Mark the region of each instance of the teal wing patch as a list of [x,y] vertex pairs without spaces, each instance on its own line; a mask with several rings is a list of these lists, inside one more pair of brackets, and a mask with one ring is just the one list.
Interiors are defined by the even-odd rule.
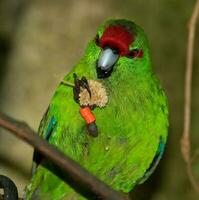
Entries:
[[[43,136],[44,139],[48,141],[49,141],[50,137],[51,136],[54,129],[56,125],[56,121],[53,115],[52,118],[51,116],[49,123],[47,124],[48,118],[47,116],[48,112],[48,110],[47,110],[40,124],[39,131],[38,131],[41,136]],[[32,173],[33,175],[35,172],[37,167],[41,161],[43,157],[40,153],[35,150],[34,151],[33,156]],[[47,125],[47,130],[45,127],[46,127],[46,126]]]
[[164,152],[165,146],[165,144],[161,137],[160,136],[160,140],[158,148],[154,158],[148,169],[146,171],[143,177],[138,180],[138,184],[142,184],[144,182],[149,178],[156,168],[160,160],[161,159]]
[[52,116],[48,125],[47,130],[44,134],[44,139],[46,139],[48,141],[50,137],[51,136],[56,124],[56,120],[55,120],[54,116]]

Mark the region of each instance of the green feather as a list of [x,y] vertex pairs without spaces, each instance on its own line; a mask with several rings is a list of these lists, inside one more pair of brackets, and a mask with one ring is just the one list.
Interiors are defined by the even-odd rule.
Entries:
[[[72,88],[64,84],[60,83],[52,99],[47,112],[42,121],[39,130],[39,134],[45,137],[51,118],[55,119],[56,123],[51,132],[51,135],[48,141],[76,161],[90,172],[109,185],[118,191],[129,192],[141,179],[145,175],[158,151],[160,139],[166,144],[168,125],[168,111],[167,100],[158,80],[153,73],[151,67],[150,52],[147,39],[143,30],[131,21],[125,20],[109,20],[102,25],[97,32],[100,38],[108,25],[118,24],[123,25],[132,31],[135,36],[135,41],[130,45],[129,50],[142,49],[143,53],[143,58],[129,58],[124,56],[119,58],[110,77],[103,79],[97,79],[96,68],[96,64],[101,50],[93,39],[88,45],[85,54],[80,61],[63,80],[73,83],[73,73],[75,73],[80,77],[84,76],[88,79],[98,80],[105,86],[108,92],[109,101],[106,107],[102,108],[95,108],[93,112],[96,118],[96,122],[99,132],[99,137],[93,138],[87,134],[85,122],[79,113],[80,106],[74,101]],[[51,199],[55,200],[62,199],[86,199],[78,194],[43,165],[39,165],[29,185],[26,190],[26,199],[33,199],[37,197],[41,199]]]

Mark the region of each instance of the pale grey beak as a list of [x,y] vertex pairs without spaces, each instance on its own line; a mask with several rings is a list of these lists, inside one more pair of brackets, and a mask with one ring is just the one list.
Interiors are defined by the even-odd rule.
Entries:
[[104,71],[110,71],[108,70],[112,69],[113,65],[115,64],[119,57],[119,54],[110,48],[106,48],[101,52],[97,65],[97,67]]

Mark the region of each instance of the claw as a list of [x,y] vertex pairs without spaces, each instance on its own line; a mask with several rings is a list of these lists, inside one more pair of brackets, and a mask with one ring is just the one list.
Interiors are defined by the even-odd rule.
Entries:
[[76,83],[78,80],[76,73],[73,73],[73,77]]
[[86,77],[83,76],[80,81],[80,78],[79,80],[76,74],[74,73],[73,72],[74,82],[75,85],[73,89],[74,95],[74,100],[78,103],[79,103],[79,99],[80,89],[81,87],[86,89],[88,92],[91,99],[91,91],[87,80]]
[[73,90],[74,96],[74,100],[78,103],[79,103],[79,99],[80,87],[80,81],[75,73],[73,73],[74,81],[75,86],[74,86]]
[[82,76],[84,77],[81,78],[82,84],[81,86],[87,90],[89,94],[89,95],[91,99],[91,91],[87,80],[86,77]]

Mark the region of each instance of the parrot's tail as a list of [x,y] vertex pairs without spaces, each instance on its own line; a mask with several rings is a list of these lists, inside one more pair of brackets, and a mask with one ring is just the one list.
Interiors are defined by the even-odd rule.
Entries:
[[0,176],[0,189],[1,187],[4,191],[3,200],[18,200],[18,191],[16,186],[12,180],[5,176],[1,175]]

